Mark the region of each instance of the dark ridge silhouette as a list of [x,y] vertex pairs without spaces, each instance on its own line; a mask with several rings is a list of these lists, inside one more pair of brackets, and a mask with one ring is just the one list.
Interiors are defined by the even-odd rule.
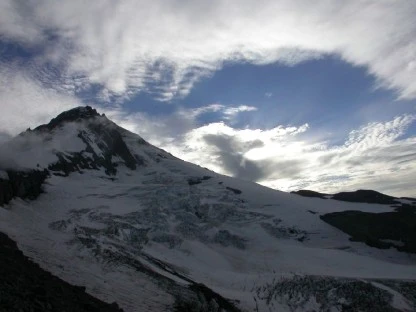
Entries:
[[[363,203],[386,204],[390,205],[397,204],[401,204],[396,197],[391,196],[372,190],[359,190],[351,192],[342,192],[334,194],[329,194],[316,192],[311,190],[300,190],[291,192],[291,193],[299,195],[306,197],[313,197],[325,199],[329,198],[341,201]],[[412,200],[414,199],[408,198],[402,198],[405,199]]]
[[64,112],[60,114],[56,117],[51,120],[48,124],[41,125],[34,129],[35,131],[51,130],[65,122],[72,122],[84,119],[88,119],[100,116],[100,115],[96,110],[89,106],[83,107],[77,107]]
[[57,311],[76,312],[118,312],[123,311],[116,303],[108,304],[86,293],[84,287],[74,286],[62,280],[41,268],[22,253],[17,247],[16,243],[3,233],[0,232],[0,312],[21,311],[32,311],[53,312]]
[[296,191],[292,191],[291,193],[299,195],[306,197],[314,197],[324,199],[328,199],[324,196],[326,196],[329,194],[320,193],[315,191],[309,190],[300,190]]
[[387,195],[371,190],[358,190],[354,192],[342,192],[332,195],[332,199],[351,202],[369,203],[384,204],[401,204],[396,200],[397,198]]

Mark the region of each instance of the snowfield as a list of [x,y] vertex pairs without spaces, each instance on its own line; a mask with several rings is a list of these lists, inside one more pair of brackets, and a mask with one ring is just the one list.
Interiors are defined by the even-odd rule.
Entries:
[[[146,143],[138,136],[123,130],[122,137],[128,149],[138,162],[136,168],[132,169],[125,165],[125,156],[111,155],[117,172],[109,176],[107,168],[79,169],[67,174],[58,170],[52,171],[44,186],[44,192],[36,200],[28,201],[16,198],[0,209],[0,229],[16,241],[22,251],[45,269],[73,284],[86,286],[87,292],[107,302],[115,301],[126,311],[170,311],[179,300],[195,300],[195,291],[190,291],[191,285],[202,284],[229,301],[242,311],[341,311],[349,304],[368,304],[365,298],[356,303],[358,291],[373,297],[373,308],[388,304],[390,311],[414,311],[415,307],[406,285],[416,279],[416,254],[400,252],[394,248],[380,249],[370,247],[363,243],[350,241],[348,235],[321,220],[320,215],[331,212],[350,210],[378,213],[392,211],[389,205],[354,203],[303,197],[270,189],[254,183],[220,175],[176,158]],[[74,161],[74,153],[78,152],[93,163],[95,155],[105,158],[106,146],[85,121],[72,121],[50,131],[46,139],[38,133],[20,137],[11,144],[19,147],[19,156],[13,159],[20,168],[46,169],[52,163],[58,161],[57,153],[61,153],[69,161]],[[197,296],[200,311],[220,310],[219,299]],[[78,135],[81,131],[89,141],[90,150]],[[108,124],[106,117],[96,117],[98,122]],[[0,180],[6,173],[0,170]]]

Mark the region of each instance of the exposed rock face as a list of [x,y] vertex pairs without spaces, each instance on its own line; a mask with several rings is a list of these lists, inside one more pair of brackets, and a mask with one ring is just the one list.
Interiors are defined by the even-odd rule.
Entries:
[[118,312],[122,311],[116,303],[110,304],[101,301],[86,293],[84,287],[74,286],[69,284],[47,272],[31,261],[18,249],[16,243],[4,234],[0,232],[0,312],[19,311],[42,311],[46,312],[61,311],[74,311]]
[[404,204],[400,207],[397,207],[395,211],[382,213],[371,213],[359,211],[345,211],[326,214],[320,217],[324,221],[352,236],[349,240],[363,242],[372,247],[386,249],[393,247],[400,251],[412,253],[416,253],[416,207]]
[[[105,168],[105,172],[110,175],[116,174],[117,170],[117,165],[113,160],[113,156],[122,160],[127,167],[133,170],[139,165],[143,165],[145,161],[132,155],[123,139],[122,135],[125,130],[119,127],[105,117],[89,106],[84,107],[78,107],[62,113],[45,125],[41,125],[32,131],[36,133],[46,133],[63,126],[68,123],[73,122],[83,124],[83,130],[81,127],[77,136],[85,143],[86,148],[78,152],[68,153],[57,152],[58,162],[50,165],[49,170],[63,172],[64,175],[84,169],[98,169],[101,167]],[[144,140],[143,144],[147,143]]]
[[8,179],[0,179],[0,206],[6,204],[15,197],[34,199],[42,192],[42,185],[48,175],[48,171],[42,171],[34,170],[26,172],[20,172],[8,170],[7,172],[8,176]]
[[[87,126],[90,133],[83,131],[79,132],[78,137],[85,143],[86,147],[83,151],[77,152],[70,155],[61,153],[56,154],[59,160],[59,161],[49,166],[50,171],[62,171],[66,175],[72,172],[79,171],[82,169],[97,169],[100,167],[104,167],[107,174],[112,175],[116,174],[117,170],[117,164],[112,159],[113,156],[119,157],[127,167],[133,170],[136,169],[136,165],[143,165],[144,161],[140,158],[136,158],[132,155],[124,141],[119,130],[118,129],[107,127],[99,123],[90,122]],[[92,144],[97,144],[101,155],[93,148]],[[90,137],[92,133],[97,141],[92,142]]]

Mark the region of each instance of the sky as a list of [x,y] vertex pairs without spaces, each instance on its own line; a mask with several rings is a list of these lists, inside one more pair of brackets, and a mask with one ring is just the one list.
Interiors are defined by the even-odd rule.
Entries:
[[416,2],[412,0],[255,0],[168,1],[112,0],[89,1],[75,0],[34,0],[28,1],[0,0],[0,143],[29,128],[47,122],[63,110],[82,105],[91,105],[120,125],[138,134],[151,143],[168,151],[180,158],[224,174],[255,182],[284,191],[307,189],[330,193],[360,189],[372,189],[398,196],[416,196]]

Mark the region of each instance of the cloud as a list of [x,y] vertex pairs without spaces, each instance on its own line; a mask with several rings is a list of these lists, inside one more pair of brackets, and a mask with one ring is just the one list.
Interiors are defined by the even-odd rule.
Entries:
[[237,140],[232,136],[228,135],[219,135],[207,134],[202,137],[204,143],[210,148],[210,158],[216,160],[222,168],[222,170],[235,177],[243,179],[256,181],[265,175],[263,168],[254,162],[244,158],[244,151],[256,147],[263,146],[263,142],[259,140],[248,142],[241,142]]
[[133,132],[138,133],[150,141],[157,146],[163,147],[170,142],[174,142],[200,125],[199,118],[208,113],[218,113],[218,118],[231,123],[238,119],[239,114],[245,112],[250,112],[258,109],[254,107],[245,105],[235,106],[228,106],[216,103],[196,108],[180,108],[170,115],[160,116],[156,117],[145,113],[139,112],[133,113],[127,112],[120,106],[117,108],[112,107],[100,108],[109,118],[114,120],[120,125]]
[[262,161],[257,161],[246,158],[245,155],[250,150],[264,147],[264,142],[258,139],[246,142],[242,142],[231,136],[225,135],[216,135],[208,134],[203,137],[204,142],[210,147],[210,155],[215,158],[221,167],[222,171],[232,176],[242,179],[252,181],[258,181],[267,180],[275,178],[288,178],[295,179],[301,170],[301,160],[280,160],[266,159]]
[[192,118],[200,116],[204,114],[214,112],[218,112],[222,113],[222,114],[225,119],[229,119],[237,115],[242,112],[249,112],[258,110],[253,106],[242,105],[238,106],[234,106],[228,105],[228,106],[217,103],[211,104],[192,109],[183,109],[178,112],[187,116],[191,116]]
[[[299,134],[306,132],[309,126],[306,124],[299,127],[288,126],[290,127],[278,126],[274,128],[266,130],[258,129],[241,129],[235,128],[222,122],[217,122],[195,128],[184,134],[179,138],[183,143],[174,147],[167,145],[164,147],[180,157],[192,162],[202,165],[216,171],[247,180],[260,181],[267,179],[271,179],[276,176],[282,176],[294,178],[300,170],[300,161],[289,157],[275,157],[274,152],[278,153],[285,154],[284,150],[289,148],[287,144]],[[255,157],[256,152],[261,155],[261,159]]]
[[225,119],[227,119],[229,120],[233,118],[237,115],[242,112],[247,112],[256,111],[257,109],[256,107],[244,105],[240,105],[242,106],[234,107],[228,107],[226,108],[224,107],[223,113],[225,117]]
[[82,103],[74,97],[66,94],[61,93],[51,88],[46,88],[35,80],[29,75],[12,64],[6,65],[0,63],[0,87],[1,101],[0,105],[1,109],[0,118],[0,140],[4,140],[30,127],[34,127],[47,122],[61,112],[70,108],[82,105]]
[[137,92],[147,92],[162,100],[186,96],[198,80],[211,75],[226,63],[245,62],[256,64],[284,63],[290,66],[306,60],[333,54],[354,65],[365,66],[377,81],[377,86],[396,90],[401,98],[416,98],[415,22],[416,6],[413,0],[365,0],[337,1],[279,0],[242,0],[237,3],[223,0],[205,1],[144,1],[133,0],[117,1],[109,0],[95,1],[71,0],[55,2],[38,0],[23,3],[10,0],[4,0],[0,6],[0,39],[15,42],[36,53],[36,69],[60,68],[59,78],[67,83],[66,88],[76,91],[83,88],[98,89],[97,97],[101,100],[123,99]]
[[[404,115],[387,122],[371,123],[351,132],[343,145],[337,146],[329,146],[324,142],[312,144],[305,142],[293,142],[288,145],[293,147],[284,150],[289,154],[289,157],[303,161],[297,177],[287,177],[272,179],[264,179],[261,183],[272,187],[276,187],[285,190],[292,190],[304,188],[309,188],[326,192],[335,192],[343,190],[353,190],[361,188],[371,188],[398,195],[416,195],[416,190],[413,182],[416,171],[416,155],[413,150],[416,142],[416,137],[407,138],[403,137],[407,129],[416,119],[416,115]],[[303,147],[298,149],[292,146],[297,145]]]
[[[151,120],[147,118],[136,120],[130,114],[128,120],[133,125],[130,129],[140,134],[152,143],[183,159],[221,173],[247,180],[251,180],[270,187],[286,191],[302,189],[311,189],[324,192],[336,192],[363,188],[376,190],[399,196],[416,196],[414,181],[416,174],[416,153],[413,148],[416,144],[416,137],[405,137],[407,129],[416,121],[416,114],[400,115],[387,122],[372,122],[350,132],[345,138],[342,144],[334,146],[329,144],[331,136],[319,141],[308,136],[309,127],[307,124],[296,126],[285,126],[279,125],[270,129],[235,128],[231,125],[221,121],[198,126],[196,114],[189,118],[190,114],[177,114]],[[168,130],[172,122],[183,125],[189,123],[182,131],[174,134]],[[116,120],[124,126],[129,123],[122,119]]]

